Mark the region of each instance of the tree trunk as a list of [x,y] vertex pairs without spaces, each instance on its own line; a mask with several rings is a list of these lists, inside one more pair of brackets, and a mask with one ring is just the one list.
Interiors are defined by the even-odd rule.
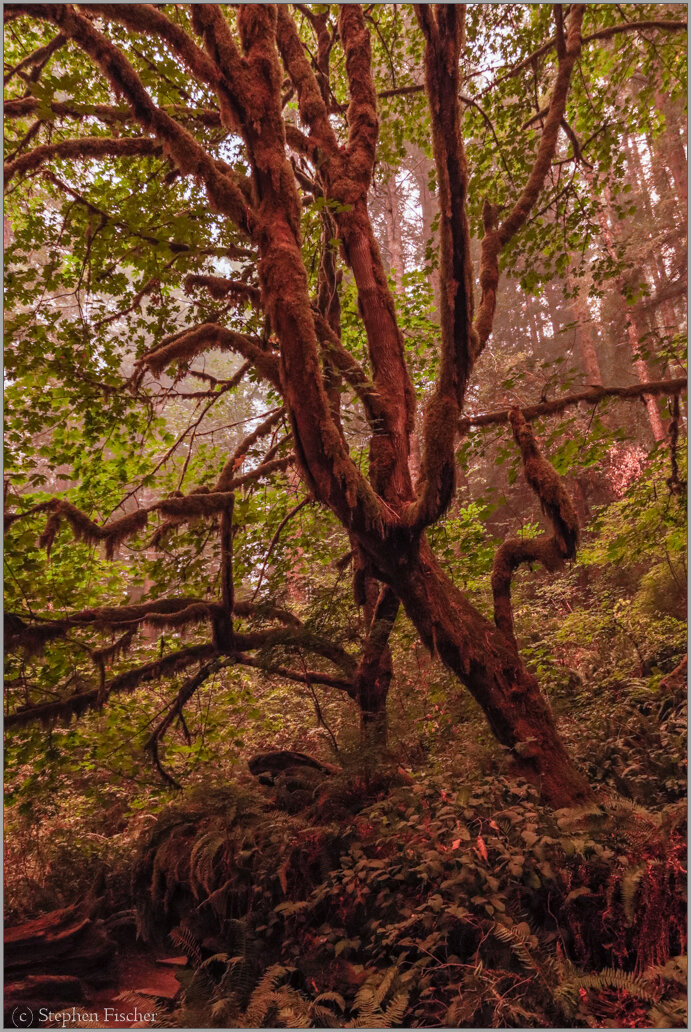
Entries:
[[[650,382],[650,375],[646,361],[639,355],[640,341],[640,333],[632,310],[627,307],[623,294],[622,276],[618,276],[615,285],[621,297],[621,302],[624,313],[627,337],[634,357],[634,364],[640,382],[644,384]],[[599,220],[605,245],[609,255],[615,261],[617,257],[614,238],[610,222],[610,200],[609,189],[605,188],[606,207],[600,207]],[[665,434],[656,400],[652,395],[645,395],[644,399],[654,440],[658,443],[664,439]],[[592,183],[591,173],[587,173],[587,179]]]
[[[579,291],[570,302],[570,308],[575,327],[576,342],[580,353],[583,370],[589,385],[602,385],[602,377],[598,355],[592,331],[592,316],[588,306],[586,295]],[[571,293],[574,288],[574,276],[567,271],[566,283]]]
[[660,91],[655,92],[655,106],[665,115],[666,129],[656,141],[655,152],[662,157],[674,183],[676,199],[684,220],[687,213],[687,158],[680,133],[683,129],[684,122],[674,104]]
[[399,200],[394,171],[388,177],[384,188],[385,194],[386,225],[388,246],[390,259],[390,266],[398,294],[402,289],[402,277],[405,270],[404,265]]
[[517,773],[538,785],[543,796],[555,807],[571,806],[593,797],[593,793],[586,779],[571,761],[558,735],[550,707],[540,691],[536,679],[530,674],[507,638],[473,607],[442,571],[423,537],[418,553],[389,571],[392,585],[425,644],[466,686],[483,710],[493,733],[500,743],[513,751]]
[[353,681],[353,694],[359,707],[361,736],[364,745],[380,751],[386,746],[388,730],[386,709],[388,693],[393,674],[393,664],[389,639],[399,608],[399,601],[390,587],[382,586],[369,572],[369,565],[365,559],[364,565],[356,566],[355,591],[356,601],[363,603],[365,618],[368,624],[368,634]]

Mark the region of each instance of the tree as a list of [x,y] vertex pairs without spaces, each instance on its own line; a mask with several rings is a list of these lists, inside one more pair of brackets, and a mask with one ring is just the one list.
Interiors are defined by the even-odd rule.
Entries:
[[[419,6],[403,28],[387,10],[375,25],[383,49],[394,52],[403,35],[424,70],[424,91],[439,194],[439,354],[425,355],[420,379],[428,390],[424,418],[417,413],[416,384],[366,202],[378,154],[377,63],[372,60],[371,11],[358,5],[13,5],[4,14],[18,40],[31,41],[11,72],[27,89],[6,101],[5,114],[17,122],[14,151],[4,166],[19,224],[39,220],[48,252],[48,290],[56,291],[65,241],[71,241],[75,296],[87,276],[93,311],[79,311],[68,329],[55,317],[25,308],[11,326],[19,338],[17,368],[35,365],[42,341],[53,355],[50,376],[77,376],[91,387],[84,417],[94,419],[93,438],[108,440],[114,423],[131,407],[126,387],[152,408],[151,379],[176,368],[175,383],[183,376],[205,379],[210,406],[245,377],[261,380],[273,411],[223,462],[212,486],[152,498],[114,520],[95,522],[64,496],[33,500],[6,517],[6,527],[21,526],[30,514],[48,514],[41,542],[49,548],[64,520],[78,539],[104,543],[110,556],[120,543],[142,533],[155,513],[160,521],[156,541],[194,520],[217,520],[220,590],[212,597],[170,597],[122,607],[90,607],[55,620],[10,616],[9,647],[37,648],[69,637],[76,627],[123,634],[112,646],[88,646],[101,673],[97,688],[41,704],[30,698],[7,723],[64,717],[99,704],[115,692],[201,664],[186,681],[152,737],[162,734],[203,679],[224,662],[254,662],[250,653],[273,643],[297,643],[340,668],[338,676],[321,669],[289,675],[348,691],[380,743],[391,670],[388,640],[401,605],[427,646],[466,686],[483,709],[492,732],[511,751],[518,770],[540,783],[547,800],[568,805],[591,794],[564,750],[549,705],[523,662],[513,630],[510,585],[516,567],[535,561],[554,571],[574,557],[580,528],[562,480],[542,453],[528,414],[513,406],[492,418],[510,423],[526,475],[552,529],[535,540],[507,539],[493,564],[494,621],[489,620],[451,582],[425,538],[454,499],[457,443],[475,370],[493,330],[501,264],[514,252],[522,229],[545,197],[560,199],[551,172],[563,130],[575,156],[579,145],[566,108],[584,45],[629,34],[678,32],[686,23],[672,17],[611,22],[611,8],[540,6],[510,15],[521,20],[524,47],[533,51],[494,79],[496,87],[532,67],[540,125],[514,147],[513,169],[495,196],[483,196],[465,152],[463,109],[478,116],[472,150],[500,172],[503,161],[491,116],[462,90],[474,46],[507,45],[506,31],[486,11],[467,48],[464,5]],[[235,597],[233,574],[236,492],[294,466],[311,500],[330,512],[347,532],[354,570],[354,600],[364,609],[367,628],[358,662],[340,646],[297,624],[283,608],[259,607]],[[105,667],[145,622],[162,629],[207,623],[213,637],[105,680]],[[242,459],[285,415],[289,430],[251,471],[237,473]],[[194,366],[208,352],[235,353],[244,363],[219,379]],[[357,333],[341,328],[341,297],[355,290],[360,321]],[[469,218],[481,222],[479,300],[476,307]],[[686,380],[646,383],[631,394],[678,394]],[[619,390],[597,387],[550,404],[594,402]],[[419,81],[389,90],[393,103],[408,95],[422,103]],[[199,322],[190,322],[183,291],[200,291]],[[26,301],[36,278],[25,266],[16,273]],[[515,119],[509,93],[495,92],[497,107]],[[89,415],[99,395],[113,402],[108,415]],[[105,199],[130,182],[118,212]],[[410,447],[413,436],[422,443],[418,477]],[[262,618],[258,629],[238,631],[239,619]],[[234,263],[219,277],[218,259]]]

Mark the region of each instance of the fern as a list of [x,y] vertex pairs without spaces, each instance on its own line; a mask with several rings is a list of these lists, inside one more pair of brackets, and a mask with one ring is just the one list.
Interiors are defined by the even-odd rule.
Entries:
[[194,967],[199,967],[202,962],[202,958],[200,944],[191,931],[185,927],[179,926],[169,932],[169,937],[173,945],[181,948],[188,958]]
[[339,1010],[343,1012],[346,1008],[346,1004],[344,998],[338,992],[328,991],[330,992],[325,992],[316,997],[314,1003],[316,1004],[335,1003]]
[[214,862],[219,852],[227,841],[227,836],[223,831],[214,830],[202,835],[195,843],[190,855],[190,878],[192,890],[196,899],[200,899],[202,895],[207,896],[212,892],[214,881]]
[[511,928],[495,923],[492,930],[492,934],[501,942],[508,946],[524,966],[539,971],[540,969],[530,952],[526,944],[527,936],[522,934],[515,928]]
[[409,995],[408,991],[404,991],[396,994],[387,1007],[384,1014],[385,1020],[385,1027],[393,1028],[398,1027],[402,1024],[404,1015],[408,1005]]
[[634,924],[635,918],[635,913],[634,906],[637,893],[640,882],[647,869],[647,864],[642,864],[633,869],[626,871],[622,877],[621,886],[621,898],[627,925],[630,927]]
[[656,1004],[648,1011],[648,1018],[649,1026],[656,1029],[687,1028],[687,998],[683,996],[672,1001]]
[[386,1007],[382,1010],[382,1004],[393,987],[398,973],[398,968],[395,966],[388,969],[377,984],[373,984],[376,977],[368,979],[356,995],[353,1008],[356,1013],[355,1019],[346,1025],[347,1028],[391,1028],[401,1024],[409,999],[408,991],[397,992]]
[[256,1028],[262,1027],[262,1022],[268,1010],[275,1002],[275,988],[282,978],[288,973],[289,969],[279,964],[270,967],[264,974],[252,993],[247,1007],[243,1015],[243,1027]]
[[[647,1002],[654,1003],[657,997],[642,980],[627,972],[611,968],[606,968],[598,972],[590,974],[577,974],[572,977],[571,986],[576,991],[581,988],[599,991],[609,989],[613,989],[626,992]],[[565,987],[563,986],[559,988],[563,992]]]

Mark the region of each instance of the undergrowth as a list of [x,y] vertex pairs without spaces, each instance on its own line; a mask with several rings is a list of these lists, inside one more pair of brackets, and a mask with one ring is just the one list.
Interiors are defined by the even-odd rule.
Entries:
[[182,1007],[171,1020],[180,1027],[684,1027],[686,842],[684,807],[675,802],[654,810],[613,794],[604,802],[577,810],[550,811],[526,783],[493,775],[461,788],[439,775],[409,785],[393,784],[373,800],[360,788],[361,809],[337,823],[319,820],[318,811],[289,816],[273,807],[271,793],[249,786],[210,792],[166,810],[143,842],[134,882],[141,933],[151,938],[164,934],[190,958]]

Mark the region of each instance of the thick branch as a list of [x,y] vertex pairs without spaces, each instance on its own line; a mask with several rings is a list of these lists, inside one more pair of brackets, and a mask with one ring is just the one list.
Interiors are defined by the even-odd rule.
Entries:
[[393,671],[391,651],[389,645],[389,641],[400,606],[399,599],[391,588],[383,585],[376,597],[376,587],[374,588],[376,600],[373,609],[367,603],[364,611],[371,611],[371,620],[367,636],[353,680],[353,694],[360,708],[363,721],[367,723],[367,715],[377,714],[380,720],[385,720],[385,705]]
[[[249,232],[250,211],[247,185],[227,167],[221,170],[217,162],[194,137],[166,112],[156,106],[124,53],[97,30],[89,19],[69,5],[19,5],[28,12],[58,24],[64,33],[81,47],[101,70],[117,94],[124,94],[138,122],[162,143],[163,149],[183,175],[199,176],[204,183],[209,199],[218,211],[229,216],[241,231]],[[168,32],[185,51],[185,58],[194,61],[199,74],[208,73],[210,62],[183,30],[179,30],[152,5],[98,5],[99,15],[114,16],[114,9],[118,9],[120,20],[143,19],[149,27],[153,19],[173,27]],[[211,65],[214,81],[219,78]]]
[[260,339],[230,330],[216,323],[206,323],[191,329],[164,339],[155,349],[138,360],[136,364],[139,369],[148,368],[154,376],[160,376],[164,369],[174,361],[190,362],[200,353],[217,348],[236,352],[251,361],[259,373],[279,388],[278,359],[276,355],[264,350]]
[[259,289],[242,281],[234,280],[219,276],[203,274],[192,274],[185,277],[184,286],[186,291],[197,288],[205,288],[213,299],[220,300],[229,297],[238,303],[248,302],[255,308],[259,307],[261,298]]
[[[531,421],[542,416],[548,416],[563,412],[570,406],[585,403],[594,405],[608,397],[617,397],[625,399],[639,398],[645,395],[664,395],[675,396],[687,389],[687,377],[619,387],[592,386],[581,391],[552,400],[520,408],[526,420]],[[472,427],[507,424],[510,420],[510,409],[501,409],[478,415],[466,417],[458,422],[459,433],[464,434]]]
[[350,96],[348,111],[349,136],[346,152],[349,172],[368,190],[375,158],[379,126],[376,107],[376,95],[372,76],[370,39],[361,6],[357,4],[341,4],[339,8],[339,30],[346,58],[346,67]]
[[458,97],[459,75],[459,58],[464,36],[464,10],[461,5],[439,5],[434,8],[417,5],[416,14],[425,37],[425,75],[440,200],[441,296],[440,300],[441,352],[440,370],[434,394],[428,405],[424,426],[424,444],[420,479],[416,487],[416,500],[406,513],[406,522],[420,528],[433,522],[445,511],[453,495],[455,483],[455,425],[462,407],[471,366],[473,301],[469,227],[466,212],[468,178],[465,151],[460,127],[461,111]]
[[54,158],[78,160],[90,160],[105,157],[121,157],[151,155],[160,155],[163,149],[161,144],[155,140],[147,138],[129,138],[88,137],[60,141],[49,144],[43,144],[4,164],[5,187],[9,184],[15,175],[32,171]]
[[[351,94],[349,113],[350,138],[345,154],[338,146],[328,119],[328,112],[315,75],[306,57],[294,25],[285,8],[279,7],[278,42],[284,64],[297,90],[301,116],[309,127],[311,136],[324,152],[318,167],[325,181],[327,198],[339,204],[335,217],[348,262],[356,279],[360,310],[366,330],[376,389],[378,393],[379,425],[371,443],[370,478],[376,490],[392,504],[409,499],[411,493],[408,466],[408,436],[414,421],[415,397],[406,365],[402,339],[396,322],[395,309],[366,207],[366,198],[377,135],[376,99],[373,86],[368,32],[359,5],[343,5],[340,10],[341,33],[346,53],[346,66]],[[345,358],[337,342],[333,361],[343,374],[356,375],[351,384],[362,383],[352,359]],[[318,326],[318,332],[324,340],[324,331]]]

